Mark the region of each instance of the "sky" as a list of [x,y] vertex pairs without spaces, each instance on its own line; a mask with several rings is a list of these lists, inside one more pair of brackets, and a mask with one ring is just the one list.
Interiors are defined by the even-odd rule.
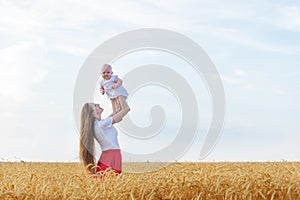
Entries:
[[[226,115],[221,137],[213,150],[205,159],[199,160],[198,156],[204,137],[209,125],[212,109],[209,94],[202,80],[189,69],[181,71],[178,66],[183,63],[179,59],[160,52],[145,51],[127,55],[115,63],[114,72],[122,77],[133,68],[144,64],[155,63],[171,65],[188,80],[198,100],[200,124],[195,139],[179,161],[300,161],[300,128],[299,123],[300,103],[300,3],[296,1],[271,0],[237,1],[176,0],[154,1],[145,0],[139,1],[86,1],[72,0],[54,1],[28,0],[23,1],[13,0],[0,0],[0,161],[78,161],[79,143],[79,136],[74,118],[73,107],[74,89],[77,77],[84,62],[97,47],[112,37],[125,32],[145,28],[155,28],[171,30],[182,34],[196,42],[202,47],[215,64],[223,83],[226,100]],[[130,118],[139,126],[145,126],[151,122],[150,110],[153,105],[160,104],[165,108],[167,121],[163,134],[156,140],[143,143],[128,141],[119,129],[119,141],[122,149],[133,153],[154,151],[168,144],[172,139],[180,121],[180,105],[176,105],[176,98],[171,93],[156,85],[149,88],[145,87],[129,98],[128,102],[131,107]],[[108,115],[111,109],[107,98],[95,93],[95,101],[101,103],[105,110],[104,115]],[[160,98],[150,98],[154,95],[160,95]]]

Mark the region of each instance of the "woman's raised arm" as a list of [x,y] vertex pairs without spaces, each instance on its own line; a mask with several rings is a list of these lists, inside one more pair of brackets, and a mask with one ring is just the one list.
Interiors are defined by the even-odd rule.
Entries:
[[113,117],[113,121],[112,124],[117,123],[121,121],[122,121],[123,117],[130,111],[129,107],[128,107],[124,109],[122,109],[117,113],[112,116]]

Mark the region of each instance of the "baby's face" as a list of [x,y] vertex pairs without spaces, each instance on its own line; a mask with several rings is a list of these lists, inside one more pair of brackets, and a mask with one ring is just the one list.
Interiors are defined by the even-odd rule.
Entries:
[[101,74],[103,79],[108,80],[110,79],[113,73],[110,67],[103,67],[102,70]]

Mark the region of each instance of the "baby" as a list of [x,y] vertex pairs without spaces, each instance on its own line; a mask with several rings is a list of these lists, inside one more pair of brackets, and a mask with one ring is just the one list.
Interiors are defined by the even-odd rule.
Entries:
[[126,113],[130,111],[130,109],[126,101],[128,94],[127,90],[123,87],[122,82],[122,81],[117,75],[113,75],[112,68],[109,64],[104,64],[102,67],[101,72],[102,78],[99,84],[100,84],[100,91],[103,96],[105,92],[110,99],[112,104],[113,112],[112,114],[115,114],[121,111],[126,112]]

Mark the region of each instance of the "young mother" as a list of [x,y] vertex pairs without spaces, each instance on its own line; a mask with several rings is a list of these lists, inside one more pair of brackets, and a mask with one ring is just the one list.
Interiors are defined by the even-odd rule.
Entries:
[[[87,103],[82,107],[80,126],[80,158],[86,168],[89,172],[93,174],[98,173],[105,170],[109,168],[113,169],[117,174],[121,173],[122,169],[122,159],[119,145],[117,136],[118,134],[117,130],[112,124],[120,122],[125,115],[129,112],[129,108],[122,110],[114,115],[110,115],[108,118],[102,119],[101,116],[103,109],[97,104],[91,103]],[[102,152],[96,168],[95,169],[94,150],[94,137],[101,146]]]

